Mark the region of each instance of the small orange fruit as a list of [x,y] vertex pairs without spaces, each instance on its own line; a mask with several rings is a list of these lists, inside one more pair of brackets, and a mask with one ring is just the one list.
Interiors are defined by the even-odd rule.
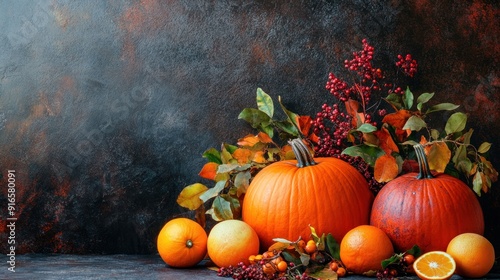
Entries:
[[382,270],[381,262],[394,254],[393,246],[388,236],[380,229],[374,226],[368,225],[362,225],[354,228],[347,232],[341,241],[340,248],[340,257],[347,270],[357,274],[362,274],[371,270]]
[[283,272],[285,272],[287,269],[288,265],[286,261],[282,260],[277,264],[278,271]]
[[345,268],[341,267],[339,267],[336,272],[338,277],[343,277],[345,276],[347,272],[346,272]]
[[456,236],[449,243],[446,252],[452,256],[456,263],[456,273],[461,276],[468,278],[480,278],[487,274],[493,267],[495,260],[495,252],[492,243],[487,239],[481,235],[474,233],[464,233]]
[[210,259],[219,267],[237,266],[238,263],[242,262],[248,265],[249,263],[248,257],[252,255],[258,255],[260,245],[258,236],[254,229],[244,222],[240,220],[225,220],[216,224],[211,230],[208,236],[207,248]]
[[173,267],[178,267],[180,268],[194,266],[204,258],[207,252],[207,235],[204,229],[195,221],[185,218],[175,218],[166,223],[161,230],[157,238],[157,249],[164,262]]
[[451,278],[456,268],[456,264],[452,256],[445,252],[441,251],[432,251],[424,254],[417,258],[413,264],[414,271],[420,279],[429,280],[445,280]]
[[306,247],[305,245],[304,250],[307,252],[305,253],[311,254],[315,252],[316,252],[317,248],[317,246],[314,240],[310,240],[306,243]]

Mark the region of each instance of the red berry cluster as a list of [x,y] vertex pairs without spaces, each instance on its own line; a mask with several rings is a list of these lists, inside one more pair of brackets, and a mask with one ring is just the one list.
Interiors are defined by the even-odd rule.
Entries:
[[260,266],[255,264],[253,265],[246,265],[242,262],[236,266],[232,266],[224,267],[219,268],[217,274],[220,277],[231,277],[234,279],[258,279],[262,280],[269,279],[265,273],[262,270]]
[[[263,261],[261,262],[247,265],[242,262],[238,263],[237,266],[222,267],[218,269],[217,275],[220,277],[225,277],[242,280],[246,279],[265,280],[286,280],[290,279],[303,280],[314,280],[310,277],[304,272],[304,273],[297,272],[292,274],[282,275],[269,274],[264,271],[262,267],[264,263]],[[295,264],[290,262],[289,267],[294,268]]]
[[365,178],[367,181],[371,191],[375,194],[379,192],[380,190],[384,185],[384,183],[380,183],[376,181],[373,177],[372,172],[373,171],[369,164],[360,157],[353,157],[346,155],[342,155],[338,157],[347,162],[352,166],[356,168]]
[[314,128],[314,132],[319,138],[318,144],[315,148],[317,154],[321,156],[334,157],[339,155],[347,142],[346,140],[351,129],[353,128],[351,122],[351,117],[340,110],[338,104],[334,104],[331,106],[323,103],[321,112],[317,113],[316,117],[313,121]]
[[406,56],[399,55],[397,56],[398,60],[396,63],[396,66],[402,69],[405,74],[410,77],[414,77],[417,71],[417,65],[418,67],[416,60],[412,58],[411,54],[407,54]]
[[[362,121],[376,126],[378,124],[374,121],[373,114],[383,118],[388,112],[384,109],[377,110],[376,106],[370,104],[373,94],[381,94],[383,90],[389,94],[394,93],[399,94],[403,94],[403,89],[391,83],[383,82],[386,78],[381,69],[373,67],[372,62],[375,49],[368,43],[366,39],[362,39],[363,49],[353,53],[353,58],[349,60],[344,60],[344,66],[347,70],[355,73],[359,78],[352,86],[334,74],[330,73],[325,87],[337,100],[333,105],[323,104],[320,110],[312,121],[314,132],[320,139],[315,147],[316,156],[333,157],[341,158],[340,153],[354,141],[362,141],[361,137],[363,133],[353,133],[359,123],[359,119],[353,120],[353,116],[347,113],[347,109],[340,107],[351,99],[358,102],[362,111]],[[409,54],[404,57],[399,55],[396,65],[408,76],[413,77],[417,70],[417,63]],[[367,178],[373,191],[377,191],[381,188],[381,184],[377,183],[369,171],[369,166],[361,159],[355,159],[358,168]],[[367,111],[372,108],[373,113]]]
[[361,82],[350,87],[346,82],[339,78],[334,74],[330,72],[326,85],[326,89],[340,101],[344,102],[350,99],[360,100],[363,104],[367,104],[370,101],[372,90],[380,90],[378,83],[379,79],[383,78],[382,71],[372,67],[372,63],[374,51],[374,47],[368,44],[367,40],[363,38],[363,50],[353,53],[353,59],[344,61],[344,67],[350,71],[356,72],[357,75],[361,78]]

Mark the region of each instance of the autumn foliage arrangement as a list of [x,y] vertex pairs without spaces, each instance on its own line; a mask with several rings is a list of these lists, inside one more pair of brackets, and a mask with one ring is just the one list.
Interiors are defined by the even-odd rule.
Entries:
[[[203,226],[207,215],[217,222],[233,219],[247,219],[257,232],[266,249],[273,248],[272,230],[276,228],[280,258],[285,257],[280,253],[295,249],[287,261],[303,267],[301,272],[310,271],[309,261],[301,261],[305,256],[298,242],[307,238],[303,236],[309,227],[290,221],[303,214],[300,209],[313,208],[318,200],[334,200],[330,204],[338,204],[343,199],[348,200],[367,190],[371,191],[366,200],[364,213],[347,212],[362,216],[370,215],[372,201],[394,180],[412,180],[399,179],[412,172],[422,172],[422,165],[426,168],[425,172],[434,178],[433,184],[446,180],[456,181],[477,197],[487,192],[498,178],[498,172],[487,158],[491,143],[485,142],[476,147],[471,142],[473,129],[467,127],[467,114],[460,111],[457,104],[434,102],[435,93],[427,92],[416,94],[408,87],[398,85],[397,80],[412,79],[417,72],[418,65],[411,55],[398,55],[395,64],[396,73],[389,73],[372,65],[376,49],[363,39],[362,50],[353,53],[352,58],[344,61],[346,75],[353,78],[351,82],[334,73],[329,74],[325,88],[332,98],[331,104],[324,104],[315,116],[302,116],[287,109],[279,98],[277,103],[259,87],[256,93],[257,108],[245,108],[238,117],[257,130],[256,134],[243,136],[236,144],[223,143],[219,149],[209,148],[202,156],[208,160],[198,175],[213,182],[213,186],[197,183],[185,187],[179,195],[177,201],[179,205],[193,211],[197,222]],[[322,163],[310,169],[308,177],[294,178],[295,172],[300,172],[301,166],[286,166],[306,161],[306,165],[314,165],[316,157],[321,162],[326,158],[334,159],[351,166],[361,175],[352,182],[358,187],[355,192],[336,191],[339,196],[336,200],[320,190],[328,187],[328,181],[322,186],[326,163]],[[339,225],[347,223],[351,217],[340,209],[327,210],[326,216],[318,212],[304,214],[308,221],[313,221],[318,225],[311,225],[316,245],[322,247],[328,258],[328,265],[335,263],[348,270],[338,259],[338,247],[344,234],[359,224],[349,226],[333,238],[330,227],[323,232],[322,224],[331,223],[331,216],[338,212]],[[421,254],[417,244],[405,244],[403,248],[386,232],[399,251],[382,266],[385,273],[395,264],[399,265],[398,271],[406,273],[411,264],[403,259],[409,252],[413,255]],[[440,114],[447,117],[443,128],[433,126],[429,117]],[[332,171],[331,183],[350,180],[342,179],[342,170]],[[306,187],[292,194],[287,188],[299,180]],[[462,232],[444,233],[439,248],[445,246],[453,236]],[[404,219],[395,214],[388,218],[396,224]],[[273,216],[276,212],[287,219],[280,224]],[[267,205],[273,209],[269,214],[259,203]],[[278,193],[269,191],[271,186],[280,188]],[[317,226],[322,229],[317,233],[312,226]],[[431,207],[425,215],[435,210]],[[281,109],[282,114],[278,114],[276,108]],[[450,199],[443,196],[434,199]],[[297,140],[301,143],[297,151]],[[297,237],[298,241],[287,241]],[[475,212],[468,214],[472,219]],[[482,233],[481,227],[475,232]],[[294,210],[293,205],[301,205]],[[310,277],[299,273],[300,277]]]

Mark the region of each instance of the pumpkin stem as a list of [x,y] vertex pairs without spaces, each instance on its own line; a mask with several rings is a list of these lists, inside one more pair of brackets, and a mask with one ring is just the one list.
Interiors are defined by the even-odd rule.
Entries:
[[425,153],[423,146],[421,144],[417,144],[413,146],[415,150],[418,162],[419,168],[419,173],[417,177],[417,179],[430,178],[434,178],[430,171],[429,165]]
[[293,139],[288,142],[291,146],[297,160],[297,166],[300,168],[307,166],[311,166],[316,164],[316,163],[313,158],[313,157],[308,148],[303,142],[302,140],[297,138],[298,139]]

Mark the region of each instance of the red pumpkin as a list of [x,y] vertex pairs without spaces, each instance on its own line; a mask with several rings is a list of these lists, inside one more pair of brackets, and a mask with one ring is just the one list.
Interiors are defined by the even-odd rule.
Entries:
[[372,208],[370,224],[380,228],[389,236],[396,250],[401,252],[409,249],[414,245],[418,245],[423,252],[436,251],[434,250],[445,251],[450,240],[459,234],[467,232],[477,233],[482,235],[484,231],[484,224],[483,213],[478,200],[472,190],[459,179],[446,174],[431,175],[423,147],[419,145],[414,145],[419,164],[420,172],[405,174],[391,181],[383,187],[376,197]]
[[252,227],[257,233],[263,248],[267,248],[274,243],[273,238],[284,238],[294,241],[301,237],[305,239],[310,238],[310,226],[314,227],[318,235],[331,233],[338,243],[349,230],[359,225],[368,224],[371,206],[374,198],[364,177],[353,167],[346,162],[335,158],[318,158],[314,159],[304,143],[299,139],[289,141],[298,160],[285,160],[274,163],[261,170],[253,179],[245,195],[242,208],[242,219]]

